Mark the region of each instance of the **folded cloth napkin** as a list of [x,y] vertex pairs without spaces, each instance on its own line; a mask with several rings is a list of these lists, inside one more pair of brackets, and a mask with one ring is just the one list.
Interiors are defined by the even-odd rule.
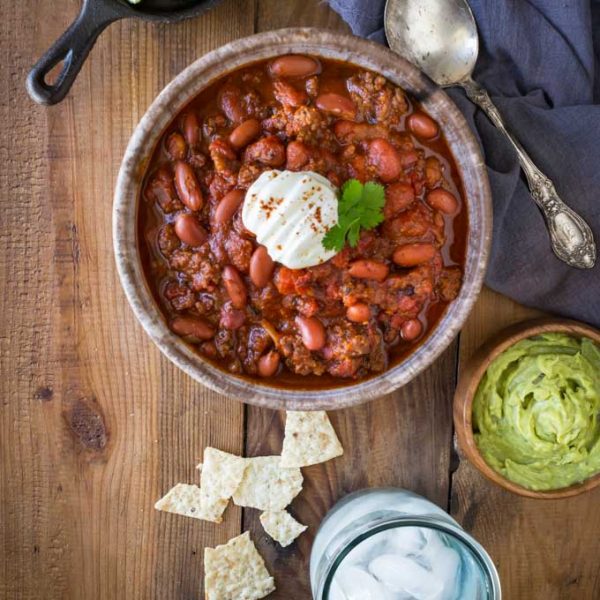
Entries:
[[[587,220],[592,229],[600,252],[600,0],[469,0],[479,28],[481,52],[473,78],[486,87],[511,130],[515,133],[540,169],[553,180],[562,199]],[[600,327],[600,256],[594,269],[582,270],[569,267],[557,259],[552,252],[543,218],[533,202],[513,149],[482,112],[468,100],[461,89],[452,88],[447,90],[463,113],[483,148],[493,195],[494,211],[493,244],[486,281],[488,286],[524,304],[585,321]],[[355,34],[384,43],[383,19],[385,0],[330,0],[330,4],[350,25]]]

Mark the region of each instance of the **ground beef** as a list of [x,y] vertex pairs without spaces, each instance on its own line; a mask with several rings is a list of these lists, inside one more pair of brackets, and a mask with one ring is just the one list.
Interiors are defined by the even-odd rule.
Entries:
[[[433,143],[415,137],[404,127],[407,113],[421,110],[416,102],[410,105],[403,91],[380,76],[352,66],[324,60],[317,75],[276,77],[265,62],[232,73],[203,92],[168,129],[157,148],[144,183],[141,242],[147,244],[145,268],[154,291],[169,320],[184,317],[201,320],[214,338],[194,342],[199,352],[230,373],[279,378],[285,386],[307,375],[359,379],[385,370],[391,361],[411,350],[418,339],[406,339],[406,321],[419,319],[426,333],[441,311],[430,312],[429,307],[452,301],[459,293],[463,271],[448,258],[460,257],[463,247],[456,243],[467,224],[464,215],[445,215],[427,203],[428,191],[442,186],[455,195],[453,163],[441,137]],[[378,228],[362,232],[355,247],[346,246],[329,261],[309,268],[293,270],[275,263],[271,279],[259,288],[250,276],[250,262],[259,242],[244,226],[241,209],[225,222],[215,222],[215,210],[226,194],[235,188],[246,190],[265,171],[273,168],[317,172],[339,187],[351,178],[383,184],[385,196],[384,221]],[[175,183],[177,160],[187,162],[202,194],[202,206],[194,211],[180,200],[190,201]],[[207,241],[191,248],[178,237],[175,225],[182,216],[189,225],[191,215],[207,234]],[[399,247],[416,243],[430,245],[427,262],[405,265],[396,254]],[[323,329],[323,346],[309,351],[310,339],[301,339],[305,320],[316,320]],[[261,128],[235,147],[229,142],[233,129],[251,118],[259,121]],[[261,358],[278,359],[277,372],[261,373]],[[361,273],[354,270],[356,261],[376,262]],[[374,266],[385,272],[380,280],[368,278]]]
[[462,281],[462,270],[458,267],[451,267],[449,268],[444,268],[441,273],[437,288],[441,299],[447,302],[454,300],[458,295]]
[[165,286],[164,295],[170,302],[173,309],[179,312],[192,308],[195,304],[195,297],[192,291],[185,285],[176,281],[171,281]]
[[159,230],[158,237],[158,245],[161,252],[167,259],[172,255],[174,251],[180,247],[181,243],[174,231],[173,224],[167,223]]
[[305,347],[299,335],[285,335],[281,337],[279,346],[284,357],[286,365],[291,371],[300,375],[305,375],[312,374],[321,375],[326,372],[326,367],[324,359],[319,357],[318,354],[313,353]]
[[173,177],[168,168],[160,167],[153,176],[151,176],[145,189],[145,197],[151,203],[157,203],[165,214],[168,214],[182,209],[183,205],[177,195],[173,181]]
[[234,265],[237,269],[243,273],[248,273],[250,261],[254,248],[253,243],[243,238],[235,231],[231,231],[225,241],[225,249],[229,258],[230,263]]
[[264,171],[269,170],[269,166],[251,162],[242,164],[239,170],[237,178],[237,186],[240,188],[245,189],[249,187]]
[[383,76],[367,71],[362,71],[348,80],[348,88],[354,102],[365,121],[391,127],[397,127],[401,124],[403,115],[408,111],[408,103],[402,90],[388,82]]
[[318,146],[330,150],[336,150],[335,136],[329,128],[329,117],[314,107],[304,106],[294,109],[285,106],[277,110],[272,117],[262,123],[266,130],[283,133],[289,139],[295,139],[310,145]]

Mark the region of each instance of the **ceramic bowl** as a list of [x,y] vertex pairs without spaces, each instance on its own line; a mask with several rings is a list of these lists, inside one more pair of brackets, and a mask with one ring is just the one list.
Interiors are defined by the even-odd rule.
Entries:
[[[309,28],[299,28],[267,32],[232,42],[201,57],[182,72],[159,94],[135,129],[122,162],[115,191],[113,225],[114,247],[118,270],[124,290],[135,314],[149,335],[168,358],[197,381],[217,391],[242,401],[263,406],[288,410],[335,409],[365,402],[391,392],[408,382],[436,360],[457,334],[467,317],[480,291],[488,259],[492,214],[489,185],[480,149],[463,116],[447,95],[413,65],[381,45],[349,35]],[[459,296],[447,309],[435,328],[418,348],[402,362],[380,375],[339,388],[300,390],[281,389],[227,374],[201,358],[185,342],[170,331],[146,283],[138,249],[137,217],[141,186],[147,164],[163,131],[180,110],[205,87],[225,74],[255,61],[289,53],[302,53],[346,61],[380,73],[415,97],[439,124],[453,154],[462,180],[468,211],[469,230],[463,283]]]
[[512,492],[526,497],[552,499],[571,497],[590,490],[600,485],[600,472],[581,483],[555,490],[541,491],[530,490],[507,479],[487,464],[479,451],[473,434],[472,417],[472,409],[474,397],[480,382],[488,367],[500,354],[520,340],[543,333],[557,332],[564,333],[577,337],[588,337],[600,345],[600,331],[589,326],[575,321],[564,319],[546,318],[516,324],[504,330],[477,350],[468,362],[459,379],[454,398],[454,422],[460,451],[486,478]]

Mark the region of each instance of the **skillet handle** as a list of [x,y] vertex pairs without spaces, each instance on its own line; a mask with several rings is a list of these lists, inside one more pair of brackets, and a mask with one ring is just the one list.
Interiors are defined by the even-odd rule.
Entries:
[[[84,0],[80,12],[75,20],[62,35],[34,66],[28,75],[26,84],[29,95],[35,102],[45,105],[51,105],[60,102],[69,91],[79,71],[100,33],[111,23],[123,16],[114,5],[105,0]],[[61,60],[63,64],[61,70],[55,82],[50,84],[45,81],[47,75]]]

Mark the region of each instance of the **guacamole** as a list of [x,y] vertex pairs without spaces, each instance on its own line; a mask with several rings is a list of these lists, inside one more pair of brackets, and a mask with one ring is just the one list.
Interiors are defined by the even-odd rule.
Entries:
[[477,390],[473,405],[473,428],[476,442],[485,461],[495,470],[511,481],[532,490],[559,489],[584,480],[600,471],[600,346],[588,338],[578,338],[560,333],[548,333],[519,341],[496,358],[489,366]]

